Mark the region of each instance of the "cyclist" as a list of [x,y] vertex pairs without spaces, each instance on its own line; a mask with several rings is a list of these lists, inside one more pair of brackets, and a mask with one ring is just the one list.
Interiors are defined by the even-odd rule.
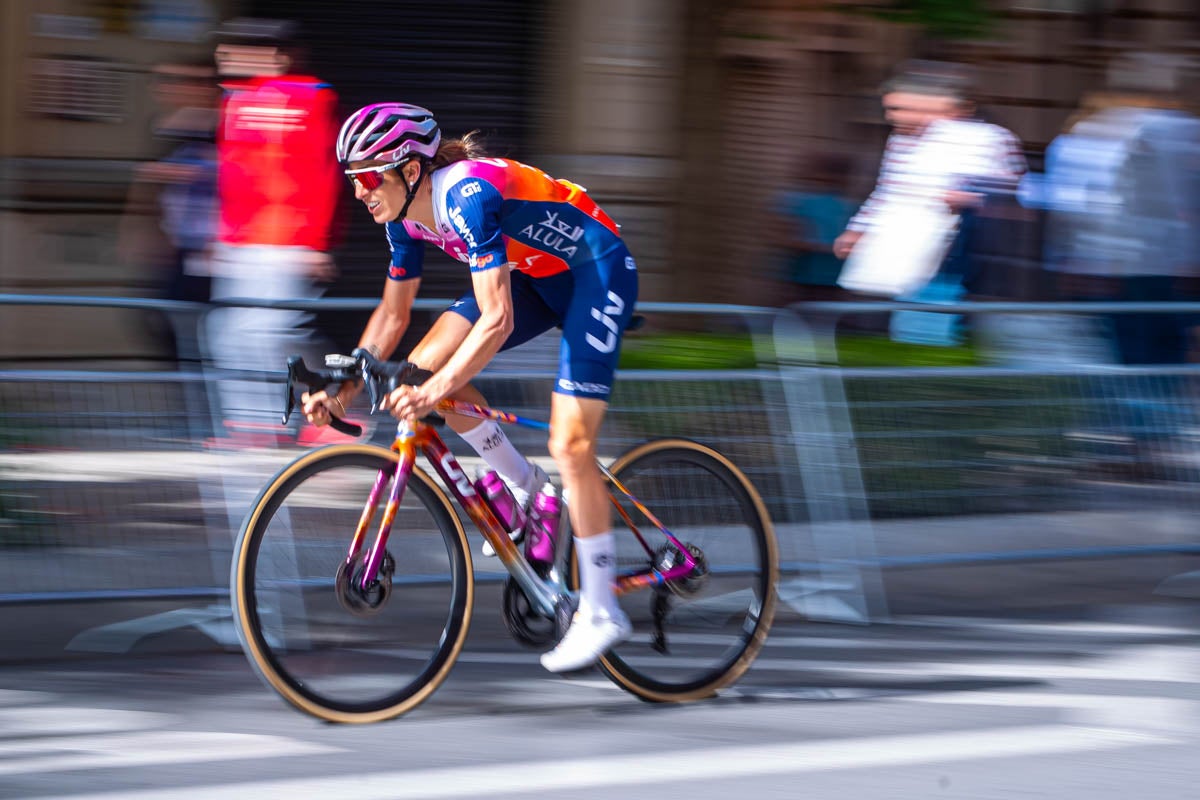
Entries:
[[[557,325],[563,328],[558,375],[552,397],[549,448],[562,477],[580,566],[580,606],[563,640],[540,660],[549,671],[560,672],[583,668],[630,634],[631,624],[614,597],[615,549],[606,490],[595,460],[596,440],[607,406],[622,335],[631,318],[638,288],[637,268],[614,223],[581,187],[516,161],[486,157],[473,133],[459,139],[444,139],[431,112],[410,104],[382,103],[359,108],[343,124],[335,146],[358,199],[386,232],[392,256],[381,302],[370,317],[358,345],[381,357],[393,352],[409,324],[411,307],[420,283],[425,243],[431,243],[470,267],[472,289],[450,306],[408,356],[409,361],[434,373],[421,387],[400,387],[382,402],[399,419],[414,419],[430,413],[443,397],[483,405],[484,397],[468,382],[500,351],[519,345]],[[448,414],[446,422],[504,478],[523,502],[545,481],[545,475],[521,456],[496,423]],[[347,383],[331,394],[319,392],[303,397],[305,416],[316,425],[327,424],[332,413],[340,416],[361,387]]]

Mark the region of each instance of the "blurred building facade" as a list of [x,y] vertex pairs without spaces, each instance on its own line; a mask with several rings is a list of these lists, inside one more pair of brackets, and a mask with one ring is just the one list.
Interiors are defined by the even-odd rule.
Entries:
[[[149,294],[154,277],[144,266],[117,257],[116,235],[137,164],[165,154],[164,143],[155,135],[154,122],[161,112],[153,101],[154,66],[165,62],[202,60],[209,51],[208,33],[231,6],[224,0],[16,0],[0,4],[0,228],[0,292],[86,294],[102,297]],[[164,347],[140,312],[81,308],[66,314],[57,309],[6,308],[0,316],[0,358],[108,359],[114,362],[143,360],[158,355]]]
[[[978,71],[982,113],[1020,136],[1036,167],[1041,150],[1067,123],[1085,92],[1101,87],[1113,56],[1136,50],[1200,56],[1200,24],[1193,0],[1003,0],[976,2],[983,24],[971,39],[937,32],[934,20],[888,18],[888,4],[838,0],[608,0],[463,0],[440,4],[374,3],[369,25],[340,3],[255,0],[15,0],[0,5],[0,182],[0,291],[140,294],[153,282],[141,265],[118,262],[110,236],[135,164],[158,155],[148,77],[154,64],[210,49],[207,33],[220,19],[239,14],[295,18],[307,32],[313,71],[333,83],[348,110],[368,102],[394,98],[430,106],[450,134],[482,128],[495,155],[519,157],[587,187],[622,225],[642,271],[644,299],[773,304],[778,286],[763,220],[799,165],[819,153],[850,158],[860,198],[868,191],[886,134],[876,88],[898,62],[917,55],[969,62]],[[11,358],[18,343],[29,356],[150,358],[156,346],[128,313],[99,311],[71,315],[70,324],[87,327],[87,337],[41,324],[32,337],[19,312],[4,314],[1,358]],[[346,226],[338,261],[344,277],[335,294],[369,296],[377,294],[384,241],[346,193]],[[425,295],[449,296],[468,277],[447,261],[429,272]]]

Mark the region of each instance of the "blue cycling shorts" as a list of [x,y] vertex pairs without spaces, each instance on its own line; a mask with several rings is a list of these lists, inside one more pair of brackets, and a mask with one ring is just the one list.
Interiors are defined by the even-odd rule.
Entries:
[[[534,278],[515,270],[510,274],[514,313],[514,329],[500,350],[511,349],[555,327],[563,328],[555,392],[568,395],[609,400],[623,334],[630,321],[637,297],[638,283],[636,263],[623,246],[611,256],[548,277]],[[448,308],[474,324],[480,317],[479,307],[472,289]]]

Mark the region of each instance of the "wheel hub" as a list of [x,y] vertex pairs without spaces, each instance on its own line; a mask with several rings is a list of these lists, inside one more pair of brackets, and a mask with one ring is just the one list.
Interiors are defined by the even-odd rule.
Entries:
[[363,577],[366,567],[366,554],[360,552],[339,566],[335,579],[335,590],[338,601],[342,608],[356,616],[372,616],[380,612],[387,603],[391,593],[395,562],[386,550],[376,579],[363,588]]
[[[699,592],[708,582],[709,570],[707,559],[703,551],[695,544],[683,543],[688,552],[695,561],[695,566],[689,574],[666,582],[666,586],[675,594],[682,597],[692,596]],[[684,563],[683,555],[675,545],[667,542],[656,551],[654,558],[655,569],[661,572],[676,568]]]

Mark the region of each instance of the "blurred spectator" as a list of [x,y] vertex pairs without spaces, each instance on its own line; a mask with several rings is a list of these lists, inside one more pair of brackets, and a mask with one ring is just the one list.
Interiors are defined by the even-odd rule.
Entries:
[[776,231],[776,247],[781,257],[783,277],[790,289],[782,302],[839,299],[842,293],[837,284],[843,261],[833,253],[834,241],[845,228],[854,211],[853,205],[846,193],[851,162],[844,156],[833,154],[820,154],[806,161],[796,178],[796,188],[780,193],[775,215]]
[[[959,254],[970,252],[960,242],[970,229],[962,221],[983,204],[989,192],[1014,188],[1026,168],[1017,138],[1006,129],[973,118],[969,75],[961,65],[932,62],[909,62],[883,87],[883,106],[892,130],[887,142],[875,189],[833,245],[835,254],[848,260],[838,281],[843,287],[870,295],[948,303],[960,297],[970,266],[960,259],[936,281],[955,240],[960,239]],[[949,318],[905,315],[907,319],[943,325],[953,322]],[[934,344],[953,337],[949,328],[929,333]]]
[[[215,132],[217,88],[212,66],[168,63],[154,69],[155,98],[162,111],[155,127],[156,134],[173,147],[164,159],[144,164],[137,170],[119,232],[119,251],[125,261],[151,261],[164,270],[161,283],[165,299],[205,303],[210,299],[211,278],[208,262],[216,227],[216,159]],[[173,355],[177,361],[197,365],[201,357],[198,336],[199,312],[172,312],[168,314],[174,337]],[[157,237],[137,223],[146,216],[155,222]]]
[[[216,61],[224,92],[218,130],[220,225],[213,263],[213,300],[317,300],[336,273],[330,253],[342,177],[332,146],[338,130],[337,98],[330,85],[298,71],[300,59],[296,25],[287,21],[241,18],[226,22],[217,33]],[[309,328],[313,315],[307,311],[253,307],[230,307],[215,310],[210,316],[209,335],[215,363],[223,369],[280,371],[291,353],[320,362],[326,349]],[[278,387],[259,380],[223,380],[221,398],[226,430],[237,442],[267,444],[287,440],[287,432],[278,425],[281,403]]]
[[[1110,91],[1086,96],[1073,122],[1047,147],[1045,175],[1032,177],[1021,187],[1024,202],[1047,209],[1046,267],[1059,277],[1059,296],[1064,299],[1151,301],[1183,300],[1197,297],[1195,281],[1200,269],[1200,120],[1183,108],[1176,95],[1185,63],[1165,55],[1133,54],[1113,61],[1109,75]],[[1193,318],[1174,314],[1114,314],[1107,317],[1114,359],[1124,364],[1179,363],[1188,361]]]
[[[1197,299],[1196,279],[1200,269],[1200,120],[1185,110],[1177,95],[1187,62],[1167,55],[1130,54],[1114,60],[1109,71],[1109,91],[1086,96],[1077,115],[1047,149],[1045,175],[1031,176],[1022,187],[1022,201],[1046,209],[1045,266],[1057,279],[1060,299],[1145,302]],[[1097,381],[1091,391],[1099,400],[1081,410],[1080,425],[1100,432],[1104,441],[1131,448],[1141,469],[1174,469],[1177,431],[1195,426],[1191,387],[1184,377],[1165,375],[1113,382]],[[1177,364],[1191,360],[1196,319],[1191,315],[1168,313],[1114,313],[1089,319],[1075,318],[1072,350],[1091,353],[1101,362],[1128,364]],[[1114,430],[1116,418],[1126,423]]]

